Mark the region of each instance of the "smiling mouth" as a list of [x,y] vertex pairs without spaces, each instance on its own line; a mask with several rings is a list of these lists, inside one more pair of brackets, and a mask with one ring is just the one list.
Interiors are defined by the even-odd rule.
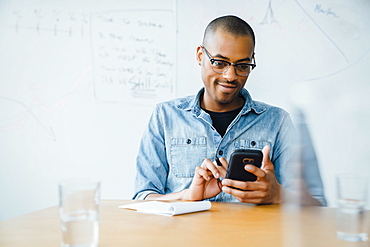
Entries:
[[223,83],[218,83],[218,87],[219,86],[221,91],[226,93],[230,93],[235,91],[234,90],[238,87],[236,85]]
[[220,86],[228,88],[236,88],[236,86],[232,84],[225,84],[219,83]]

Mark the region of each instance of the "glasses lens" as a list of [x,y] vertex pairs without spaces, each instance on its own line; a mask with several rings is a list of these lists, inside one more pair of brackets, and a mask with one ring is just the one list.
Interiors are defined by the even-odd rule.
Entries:
[[248,75],[250,72],[252,68],[252,66],[247,64],[239,64],[235,66],[236,72],[239,75]]
[[[223,73],[227,72],[230,66],[227,62],[220,60],[213,60],[212,67],[213,71],[217,73]],[[240,76],[244,76],[248,75],[251,71],[252,70],[252,66],[247,64],[237,64],[235,67],[236,74]]]
[[229,65],[229,64],[224,61],[220,60],[213,60],[212,65],[213,70],[218,73],[222,73],[228,69]]

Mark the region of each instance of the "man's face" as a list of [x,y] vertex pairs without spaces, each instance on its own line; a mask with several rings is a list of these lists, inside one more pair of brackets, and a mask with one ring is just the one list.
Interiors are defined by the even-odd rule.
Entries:
[[[241,100],[239,93],[246,83],[248,76],[241,76],[237,75],[234,66],[230,66],[226,72],[222,73],[217,73],[213,71],[210,61],[205,51],[202,47],[197,47],[197,57],[198,61],[201,65],[201,75],[205,87],[205,91],[202,102],[202,107],[208,110],[215,111],[223,111],[232,110],[240,106]],[[204,45],[205,48],[212,58],[227,61],[233,63],[253,63],[252,59],[254,55],[254,46],[252,38],[248,36],[235,36],[230,34],[230,33],[218,30],[208,38]]]

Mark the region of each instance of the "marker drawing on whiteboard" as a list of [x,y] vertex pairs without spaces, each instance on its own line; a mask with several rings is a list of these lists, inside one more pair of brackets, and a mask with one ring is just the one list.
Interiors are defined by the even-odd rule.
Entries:
[[274,16],[274,15],[272,7],[271,0],[269,0],[269,5],[265,16],[263,20],[260,24],[271,24],[278,23]]
[[24,125],[30,116],[30,113],[27,113],[27,112],[23,114],[18,121],[14,122],[10,123],[12,124],[5,125],[1,127],[0,128],[0,132],[10,131],[18,129],[23,128]]
[[74,11],[56,10],[58,9],[49,10],[41,8],[37,8],[33,9],[14,9],[12,12],[13,21],[14,25],[10,25],[10,27],[15,29],[15,34],[21,34],[22,32],[26,32],[35,30],[38,36],[45,36],[51,34],[54,36],[59,36],[67,34],[69,38],[78,35],[82,38],[85,38],[85,30],[88,30],[89,24],[89,14]]
[[91,24],[92,46],[95,70],[94,84],[95,95],[98,100],[112,103],[125,102],[129,103],[146,104],[160,100],[164,100],[173,97],[175,65],[175,41],[167,37],[172,33],[170,37],[174,38],[176,30],[173,23],[168,21],[174,18],[174,12],[170,10],[145,10],[123,11],[110,11],[99,13],[92,15]]
[[[89,71],[91,70],[91,66],[85,66],[78,80],[71,86],[67,92],[67,94],[55,100],[53,104],[48,105],[43,101],[41,97],[44,93],[47,86],[46,84],[41,84],[36,87],[37,91],[33,96],[33,107],[38,107],[41,111],[46,113],[48,117],[51,117],[55,112],[62,111],[66,105],[72,98],[73,94],[82,84],[85,81]],[[53,130],[52,126],[47,126],[38,118],[33,109],[22,102],[2,95],[0,95],[0,99],[19,105],[25,110],[20,112],[21,116],[20,119],[14,120],[9,124],[4,125],[0,127],[0,132],[9,131],[19,129],[23,127],[30,118],[30,115],[51,138],[53,141],[57,141],[56,136]]]
[[71,86],[67,92],[67,94],[55,100],[53,104],[49,105],[46,104],[40,100],[38,100],[38,104],[40,109],[46,113],[49,117],[54,113],[60,111],[62,111],[66,104],[71,100],[72,96],[72,95],[81,85],[85,80],[89,71],[91,70],[91,66],[85,66],[78,80]]
[[68,93],[70,93],[74,92],[77,88],[81,86],[81,85],[85,80],[87,76],[89,71],[91,70],[92,66],[85,66],[82,73],[81,74],[79,78],[71,87],[68,91]]
[[[329,41],[337,50],[340,53],[347,63],[349,63],[349,60],[344,52],[340,47],[325,31],[319,24],[303,7],[299,2],[298,0],[295,0],[296,3],[299,7],[305,14],[315,25],[320,31],[321,33],[325,35],[325,36]],[[315,10],[316,12],[316,9]]]
[[9,98],[5,96],[0,95],[0,99],[2,99],[16,104],[19,105],[24,108],[25,112],[21,120],[16,121],[8,125],[1,127],[0,126],[0,131],[9,131],[17,129],[22,128],[29,119],[29,116],[32,116],[45,132],[50,136],[53,141],[56,141],[56,137],[51,127],[46,127],[38,118],[28,106],[26,106],[23,102]]
[[322,4],[316,4],[316,6],[314,12],[321,14],[325,14],[325,15],[334,17],[335,18],[339,18],[339,16],[337,16],[337,15],[334,11],[333,12],[331,7],[330,7],[326,9],[325,9],[320,5]]

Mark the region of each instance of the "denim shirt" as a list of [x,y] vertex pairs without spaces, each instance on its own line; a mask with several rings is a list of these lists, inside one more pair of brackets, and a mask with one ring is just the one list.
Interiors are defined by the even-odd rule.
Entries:
[[[271,146],[270,158],[274,166],[276,177],[279,183],[286,187],[290,186],[287,180],[292,176],[287,166],[291,157],[292,135],[293,125],[289,114],[282,109],[261,102],[253,101],[247,90],[243,89],[240,93],[245,100],[244,107],[228,127],[224,136],[220,135],[212,125],[212,121],[210,115],[200,108],[200,96],[205,92],[202,88],[196,96],[190,96],[158,104],[151,117],[148,127],[144,133],[141,142],[137,158],[137,173],[135,181],[135,194],[133,199],[143,200],[149,193],[165,194],[182,191],[190,186],[197,167],[207,158],[214,162],[216,156],[229,160],[231,153],[237,149],[255,149],[260,150],[267,145]],[[222,192],[209,200],[216,201],[239,202],[232,195]]]

